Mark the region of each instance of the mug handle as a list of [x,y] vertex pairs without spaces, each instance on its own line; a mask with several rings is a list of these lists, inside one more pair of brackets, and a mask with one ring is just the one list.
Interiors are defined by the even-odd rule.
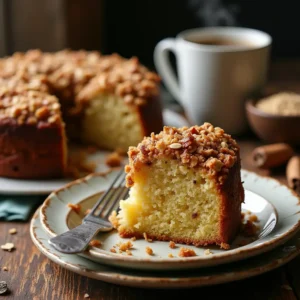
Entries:
[[170,91],[174,98],[179,102],[181,102],[180,91],[178,80],[176,77],[169,60],[168,53],[171,50],[176,56],[177,54],[175,40],[176,39],[168,38],[159,42],[156,46],[154,52],[154,62],[159,74],[161,75],[167,87]]

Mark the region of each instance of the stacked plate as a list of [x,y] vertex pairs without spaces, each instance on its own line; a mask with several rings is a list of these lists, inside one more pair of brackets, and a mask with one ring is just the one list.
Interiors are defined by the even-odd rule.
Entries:
[[[68,255],[57,252],[48,243],[49,238],[62,233],[80,224],[86,210],[92,207],[101,193],[106,190],[118,171],[117,170],[106,174],[95,174],[68,184],[51,194],[36,213],[31,222],[31,237],[38,249],[50,259],[63,267],[82,275],[117,284],[140,287],[159,288],[173,288],[209,285],[233,281],[253,276],[269,271],[288,262],[300,253],[300,238],[297,234],[300,227],[300,212],[299,199],[290,189],[273,179],[259,176],[254,173],[242,170],[242,177],[245,189],[245,202],[242,207],[245,212],[250,212],[258,217],[259,233],[255,240],[247,241],[242,237],[237,237],[229,250],[223,250],[217,247],[201,247],[185,246],[195,250],[197,256],[183,258],[178,256],[179,249],[182,245],[177,244],[176,248],[171,249],[168,242],[154,241],[150,243],[144,240],[133,241],[132,256],[125,253],[113,253],[109,250],[115,245],[126,240],[119,237],[116,231],[98,234],[97,238],[102,244],[98,247],[91,247],[81,255]],[[80,204],[82,213],[77,213],[69,209],[67,203]],[[154,254],[150,256],[144,251],[147,246],[151,247]]]

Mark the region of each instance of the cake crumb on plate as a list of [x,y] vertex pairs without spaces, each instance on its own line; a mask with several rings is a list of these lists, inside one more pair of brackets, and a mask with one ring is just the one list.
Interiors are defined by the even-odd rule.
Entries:
[[224,243],[222,242],[220,246],[222,250],[223,249],[228,250],[230,249],[230,245],[226,243]]
[[171,241],[169,243],[169,247],[172,249],[176,248],[176,246],[175,242]]
[[196,254],[194,250],[193,249],[181,247],[178,255],[181,257],[187,257],[196,256]]
[[146,253],[149,255],[153,255],[153,251],[152,248],[147,246],[145,249]]
[[126,241],[128,242],[121,243],[119,246],[119,250],[125,252],[127,250],[131,249],[133,247],[133,243],[132,245],[131,241]]
[[105,162],[109,167],[118,167],[120,166],[122,161],[122,157],[120,156],[118,152],[114,151],[116,152],[113,152],[107,155]]
[[88,244],[91,246],[96,247],[100,247],[102,243],[98,240],[93,240]]
[[211,249],[206,249],[204,252],[205,255],[209,255],[214,254],[209,250]]

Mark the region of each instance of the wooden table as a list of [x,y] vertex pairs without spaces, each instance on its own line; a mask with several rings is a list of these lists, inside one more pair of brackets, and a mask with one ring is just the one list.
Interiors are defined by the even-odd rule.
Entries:
[[[270,272],[250,279],[209,287],[191,289],[169,290],[150,290],[117,286],[80,276],[64,269],[53,263],[38,251],[30,239],[29,230],[29,223],[1,222],[0,227],[0,245],[9,240],[15,244],[16,250],[11,253],[0,251],[0,279],[8,283],[10,290],[10,295],[0,296],[0,299],[39,299],[69,300],[84,299],[84,293],[90,294],[90,299],[152,299],[187,299],[192,298],[192,293],[206,298],[209,294],[210,299],[229,297],[239,299],[300,299],[300,256],[286,265]],[[272,87],[289,88],[299,91],[300,83],[300,74],[297,74],[299,63],[295,62],[279,63],[274,65],[271,73]],[[241,147],[242,167],[262,174],[272,176],[285,183],[284,169],[277,169],[272,171],[261,171],[253,167],[250,154],[253,148],[261,143],[253,136],[238,140]],[[17,234],[12,236],[8,234],[8,230],[13,227],[17,229]],[[3,266],[7,267],[9,271],[2,271]]]

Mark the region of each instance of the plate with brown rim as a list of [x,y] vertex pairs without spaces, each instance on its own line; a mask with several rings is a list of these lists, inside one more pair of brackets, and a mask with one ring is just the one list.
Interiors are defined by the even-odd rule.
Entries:
[[[243,169],[241,173],[245,191],[245,201],[242,206],[245,215],[256,215],[259,221],[257,225],[258,229],[256,238],[247,239],[240,235],[233,242],[230,249],[226,250],[211,246],[205,247],[186,246],[177,244],[175,248],[171,249],[168,242],[154,241],[150,243],[142,238],[132,242],[133,246],[130,250],[132,256],[125,252],[120,252],[116,245],[130,240],[120,238],[116,230],[106,233],[101,233],[95,238],[100,241],[101,246],[88,248],[81,256],[102,264],[133,269],[156,270],[192,269],[218,265],[249,258],[268,251],[286,242],[297,232],[300,226],[300,212],[299,199],[294,192],[284,185],[275,180],[268,177],[263,177]],[[45,201],[41,208],[40,215],[41,223],[48,236],[52,237],[62,233],[80,224],[86,210],[92,207],[102,192],[106,190],[118,171],[114,170],[105,174],[94,174],[71,183],[51,194]],[[196,256],[191,257],[179,257],[178,253],[181,246],[195,250]],[[80,204],[81,210],[78,214],[68,207],[68,203]],[[148,255],[145,250],[149,246],[153,251],[153,255]],[[117,249],[116,253],[111,252],[112,248]]]
[[300,254],[300,239],[299,234],[292,238],[286,243],[268,252],[249,259],[240,261],[233,264],[222,265],[212,268],[204,268],[192,270],[170,271],[163,272],[151,271],[142,271],[108,266],[84,258],[78,255],[69,255],[60,253],[51,247],[48,242],[48,236],[41,224],[38,210],[32,220],[30,226],[30,232],[32,241],[41,252],[52,261],[64,268],[81,275],[106,282],[127,286],[143,288],[158,288],[162,289],[181,288],[188,288],[212,285],[240,280],[258,275],[269,271],[279,267],[288,262]]

